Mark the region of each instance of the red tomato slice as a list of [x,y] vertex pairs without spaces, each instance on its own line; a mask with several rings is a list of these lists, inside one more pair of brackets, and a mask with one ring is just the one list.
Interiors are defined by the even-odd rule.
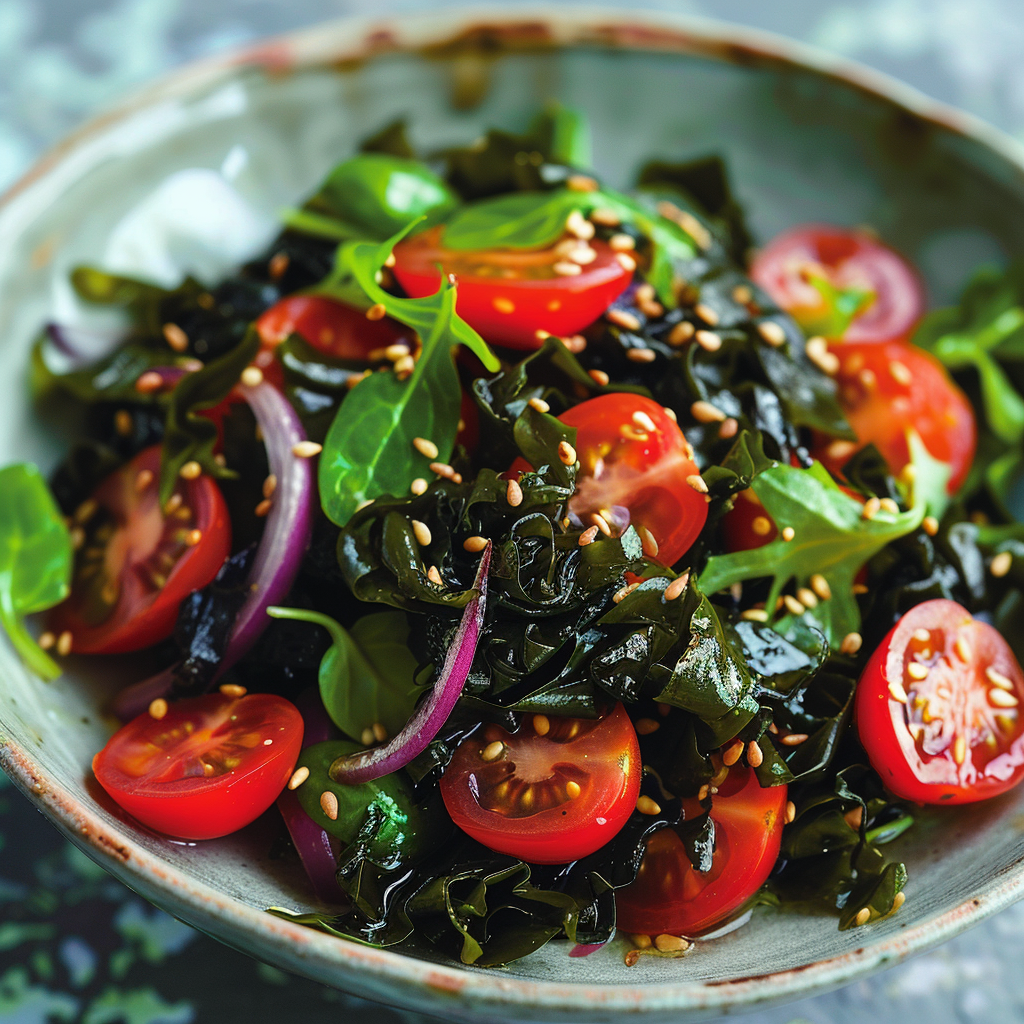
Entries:
[[[948,492],[954,494],[967,475],[975,453],[976,433],[974,414],[969,401],[934,357],[916,346],[895,342],[884,344],[839,344],[831,347],[841,362],[839,372],[840,398],[848,419],[861,444],[874,443],[897,475],[910,460],[906,436],[908,430],[916,431],[933,458],[951,464]],[[814,452],[830,470],[837,473],[851,454],[847,451],[837,452],[837,446],[822,442]]]
[[493,723],[461,744],[440,781],[441,794],[449,814],[460,829],[492,850],[538,864],[566,863],[595,852],[618,833],[634,810],[640,787],[641,765],[637,737],[625,709],[618,703],[610,714],[597,721],[535,715],[524,720],[518,732],[512,735]]
[[51,612],[48,625],[54,633],[70,632],[75,653],[103,654],[127,652],[144,648],[168,637],[173,630],[180,602],[190,593],[207,585],[213,578],[230,552],[231,528],[226,505],[216,482],[205,474],[190,482],[179,478],[165,515],[160,507],[157,493],[161,447],[153,446],[139,453],[131,462],[104,480],[72,518],[83,539],[77,550],[70,597]]
[[937,598],[912,608],[899,621],[868,661],[857,687],[855,709],[859,737],[874,768],[897,797],[925,804],[974,802],[1001,794],[1024,779],[1024,727],[1018,706],[1024,699],[1024,673],[1005,640],[994,628],[975,619],[957,603]]
[[789,230],[773,239],[756,257],[750,270],[751,278],[811,333],[822,333],[819,326],[833,313],[821,290],[812,283],[813,277],[821,277],[836,289],[855,289],[870,293],[869,305],[855,316],[842,336],[843,341],[873,343],[908,339],[925,310],[924,288],[915,271],[900,255],[865,232],[822,225],[806,225]]
[[576,448],[581,467],[575,494],[570,502],[570,514],[588,527],[597,512],[615,529],[622,530],[631,522],[644,539],[646,530],[654,540],[654,546],[645,541],[645,551],[666,565],[675,564],[688,550],[707,520],[706,498],[688,483],[688,478],[700,473],[690,454],[692,450],[676,422],[653,399],[622,393],[597,396],[571,408],[559,418],[562,422],[577,429]]
[[160,832],[186,839],[209,839],[227,835],[252,822],[271,806],[289,779],[299,755],[303,733],[303,717],[289,701],[275,695],[259,694],[233,698],[217,693],[173,703],[161,720],[144,713],[122,727],[93,759],[93,771],[101,786],[118,804],[144,824]]
[[[704,874],[693,868],[680,838],[670,827],[657,831],[647,842],[647,847],[635,882],[615,892],[617,925],[624,932],[639,934],[699,935],[720,923],[747,901],[765,883],[779,855],[787,798],[786,785],[762,789],[752,769],[734,766],[712,800],[711,816],[715,823],[715,846],[711,870]],[[686,801],[687,816],[702,812],[696,801]]]
[[[458,286],[456,311],[487,341],[519,349],[536,349],[543,343],[537,330],[563,337],[573,335],[595,321],[628,286],[633,277],[606,242],[566,239],[549,249],[528,251],[514,250],[458,251],[442,248],[441,226],[399,243],[395,248],[394,276],[411,297],[424,297],[438,292],[442,272],[456,275]],[[555,265],[580,266],[580,272],[569,276],[555,272]],[[590,262],[576,264],[566,253],[579,252]]]

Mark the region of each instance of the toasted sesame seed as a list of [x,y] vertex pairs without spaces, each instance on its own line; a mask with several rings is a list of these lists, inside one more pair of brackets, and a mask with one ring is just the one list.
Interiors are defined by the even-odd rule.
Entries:
[[135,390],[142,394],[149,394],[163,388],[164,380],[161,374],[155,371],[147,371],[140,375],[135,384]]
[[241,383],[247,387],[254,388],[258,386],[263,382],[264,378],[262,370],[256,366],[250,365],[243,370],[240,376]]
[[310,772],[309,768],[305,766],[301,766],[294,771],[286,787],[290,790],[295,790],[309,778]]
[[574,780],[568,780],[565,789],[568,799],[576,799],[581,793],[581,785]]
[[894,913],[902,907],[906,901],[906,894],[901,890],[895,895],[890,913]]
[[714,309],[704,303],[698,303],[694,308],[694,314],[705,323],[712,327],[716,326],[719,322],[720,318]]
[[172,350],[178,353],[184,353],[189,348],[189,341],[188,337],[181,327],[173,323],[167,323],[163,325],[162,332],[167,343]]
[[615,258],[622,268],[628,272],[632,273],[636,268],[636,260],[626,252],[620,251],[616,253]]
[[382,303],[376,303],[367,310],[365,314],[366,318],[371,321],[375,321],[383,319],[387,313],[386,306]]
[[747,621],[753,621],[765,623],[769,621],[769,614],[764,608],[753,608],[742,611],[740,617]]
[[888,687],[888,691],[891,697],[899,703],[905,705],[908,701],[908,696],[905,689],[899,681],[894,680],[889,683]]
[[548,413],[550,410],[550,404],[543,399],[536,397],[529,399],[528,405],[536,411],[542,413]]
[[999,671],[994,666],[988,665],[985,670],[986,676],[990,682],[1001,689],[1009,691],[1016,690],[1013,682],[1005,675]]
[[857,450],[857,445],[853,442],[848,440],[839,439],[831,441],[826,449],[826,457],[833,462],[842,463],[846,462]]
[[324,790],[321,794],[319,802],[322,810],[326,817],[332,821],[337,820],[339,812],[339,802],[336,794],[328,790]]
[[922,530],[929,536],[934,536],[937,534],[939,527],[939,521],[933,516],[926,516],[922,522]]
[[813,574],[809,580],[811,588],[821,600],[829,600],[832,595],[830,586],[826,578],[820,574]]
[[801,602],[791,595],[783,595],[784,606],[791,615],[799,616],[804,614],[806,610],[805,606]]
[[568,442],[563,440],[559,442],[558,449],[558,455],[560,460],[564,465],[571,466],[575,464],[577,460],[577,453],[575,448]]
[[591,526],[582,532],[578,539],[579,546],[586,546],[594,542],[600,529],[596,526]]
[[794,801],[787,801],[785,809],[785,823],[788,824],[792,823],[795,819],[796,815],[796,807]]
[[594,512],[589,517],[591,524],[598,527],[599,531],[606,536],[612,536],[612,530],[610,525],[604,515],[599,512]]
[[887,497],[880,498],[880,509],[895,515],[900,513],[899,505],[894,499]]
[[51,631],[44,631],[38,638],[37,643],[40,648],[45,651],[48,650],[54,646],[57,638]]
[[551,266],[554,273],[560,276],[575,276],[582,273],[582,268],[578,263],[566,260],[556,262]]
[[773,525],[770,519],[765,516],[759,515],[754,518],[751,523],[751,529],[757,536],[764,537],[771,533]]
[[271,498],[275,491],[277,486],[277,478],[275,474],[271,473],[264,480],[262,486],[262,493],[265,498]]
[[990,563],[989,570],[994,577],[999,578],[1006,576],[1010,570],[1012,563],[1012,554],[1009,550],[995,554]]
[[272,499],[268,498],[264,498],[257,505],[254,510],[254,514],[258,517],[262,518],[268,515],[272,507]]
[[420,520],[412,520],[411,523],[414,536],[418,544],[423,547],[429,546],[432,541],[432,535],[428,526]]
[[881,502],[878,497],[872,496],[865,503],[862,509],[861,514],[862,518],[866,520],[873,520],[881,508]]
[[729,417],[722,422],[719,431],[719,437],[725,439],[730,439],[738,434],[739,426],[739,422],[735,418]]
[[784,344],[786,340],[786,335],[784,329],[778,322],[771,320],[767,320],[759,323],[757,327],[758,332],[763,340],[773,347],[778,347]]
[[578,209],[573,209],[566,218],[565,229],[572,235],[580,239],[587,240],[593,238],[595,231],[594,224],[587,220]]
[[697,330],[695,334],[695,340],[700,347],[706,351],[711,352],[718,351],[722,345],[722,340],[720,335],[713,331],[707,330]]
[[908,387],[913,383],[913,375],[909,368],[903,363],[897,360],[892,360],[888,365],[888,369],[891,376],[898,384]]
[[436,444],[431,441],[420,437],[415,437],[412,442],[415,449],[426,458],[433,460],[438,458],[439,450]]
[[726,414],[711,403],[704,400],[697,400],[691,404],[690,409],[691,416],[699,422],[704,423],[721,422],[726,419]]
[[753,298],[753,290],[747,285],[741,284],[734,287],[731,294],[734,301],[744,305],[750,302]]
[[657,731],[660,727],[660,723],[653,719],[644,717],[636,720],[634,724],[636,730],[639,735],[648,735]]
[[296,457],[305,459],[313,457],[321,453],[323,449],[322,445],[316,442],[305,440],[293,445],[291,451]]
[[757,769],[763,762],[763,752],[757,741],[751,741],[747,746],[747,759],[750,766]]
[[146,490],[152,483],[154,479],[154,473],[148,469],[142,469],[137,475],[135,481],[135,490],[140,493]]
[[786,542],[789,542],[793,540],[795,536],[795,529],[791,526],[785,526],[781,532],[782,539]]
[[506,488],[506,501],[512,507],[517,507],[523,502],[523,492],[520,484],[515,480],[508,480]]
[[863,642],[862,636],[857,632],[849,632],[843,639],[840,646],[841,653],[848,655],[854,655],[860,650]]
[[169,709],[168,702],[163,698],[155,698],[149,705],[148,712],[152,718],[159,720],[166,716]]
[[684,320],[678,323],[672,328],[667,337],[667,342],[674,347],[680,347],[691,340],[694,336],[696,329],[691,322]]
[[477,535],[467,538],[463,543],[463,548],[468,552],[473,553],[477,553],[484,550],[489,542],[485,537]]
[[246,687],[236,684],[228,684],[219,685],[219,692],[223,695],[230,698],[237,699],[246,695],[247,691]]
[[630,331],[636,331],[640,329],[641,323],[637,317],[627,311],[613,307],[605,313],[605,318],[611,323]]
[[780,736],[780,741],[783,745],[793,747],[798,746],[807,741],[809,737],[807,733],[792,732]]
[[868,907],[864,907],[859,910],[854,919],[854,924],[859,927],[867,924],[871,916],[871,912]]
[[611,236],[608,243],[610,248],[617,253],[624,253],[635,249],[636,241],[631,235],[624,233],[618,233]]
[[662,809],[658,803],[648,796],[642,795],[637,799],[636,808],[641,814],[652,816],[660,814]]
[[427,576],[430,582],[438,586],[443,585],[443,581],[438,568],[436,565],[431,565],[427,571]]
[[641,540],[643,553],[648,557],[655,558],[659,555],[659,545],[653,534],[643,525],[637,526],[637,532]]
[[868,593],[869,588],[866,585],[858,583],[854,583],[851,588],[853,594],[856,596],[862,595]]
[[1008,708],[1018,706],[1019,702],[1017,697],[1012,693],[1002,688],[994,687],[988,691],[989,702],[994,706],[1000,708]]
[[958,734],[955,738],[953,745],[953,759],[957,765],[961,765],[966,761],[967,745],[966,740],[964,736]]
[[744,742],[740,739],[736,737],[722,753],[722,758],[723,764],[727,767],[731,767],[737,763],[744,752],[745,746]]
[[819,602],[817,595],[809,588],[805,587],[797,588],[796,595],[800,602],[810,609],[816,608]]
[[656,358],[656,352],[650,348],[644,347],[630,348],[626,350],[626,357],[631,361],[638,363],[652,363]]
[[963,662],[968,663],[972,660],[972,650],[967,640],[962,636],[958,636],[954,644],[954,649],[957,655]]
[[202,473],[202,468],[199,462],[191,459],[183,464],[179,471],[179,475],[186,480],[196,480]]
[[185,543],[189,546],[197,546],[201,540],[203,535],[201,530],[197,529],[193,529],[188,531],[185,537]]
[[572,174],[566,180],[566,186],[570,191],[583,192],[592,192],[598,190],[598,183],[594,178],[587,175],[579,174]]
[[605,386],[609,383],[610,377],[606,372],[596,369],[592,369],[587,372],[593,381],[600,386]]
[[689,578],[688,574],[684,573],[673,580],[664,589],[663,596],[666,601],[670,601],[675,600],[682,595],[688,583]]
[[707,494],[709,490],[708,486],[700,474],[691,474],[686,477],[686,484],[698,493]]
[[621,223],[621,219],[617,213],[612,209],[599,207],[591,211],[588,218],[594,223],[601,226],[612,227],[616,227]]
[[654,937],[654,944],[657,949],[662,952],[678,952],[688,950],[691,944],[686,940],[678,936],[664,934]]
[[837,374],[841,366],[838,357],[829,351],[827,339],[816,335],[806,342],[805,350],[809,360],[825,373],[831,375]]
[[865,368],[860,371],[857,376],[859,381],[864,388],[869,391],[873,390],[877,385],[877,378],[875,374],[872,370]]
[[928,677],[929,671],[927,666],[915,661],[911,661],[906,665],[906,670],[911,679],[918,681],[923,680]]

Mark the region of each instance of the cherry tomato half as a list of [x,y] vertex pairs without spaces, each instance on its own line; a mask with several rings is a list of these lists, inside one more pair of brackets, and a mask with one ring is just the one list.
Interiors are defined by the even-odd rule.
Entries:
[[105,479],[73,516],[75,527],[83,533],[77,550],[70,596],[51,612],[48,623],[54,633],[70,632],[75,653],[105,654],[140,650],[168,637],[173,630],[180,603],[188,594],[209,584],[230,552],[231,528],[227,508],[216,482],[206,474],[189,482],[179,477],[165,514],[158,501],[160,446],[152,446],[139,453],[129,463]]
[[595,852],[619,832],[635,808],[640,786],[641,766],[637,736],[621,703],[599,721],[539,716],[527,717],[514,735],[492,723],[460,745],[440,781],[441,796],[453,821],[463,831],[492,850],[539,864],[566,863]]
[[[909,429],[917,432],[932,457],[951,465],[948,493],[953,494],[967,476],[976,448],[975,417],[970,403],[936,358],[916,346],[895,342],[884,344],[843,344],[831,346],[839,361],[840,399],[848,419],[861,444],[874,443],[897,475],[910,459],[906,436]],[[814,452],[831,471],[838,472],[851,453],[824,442]]]
[[146,825],[165,834],[188,839],[209,839],[227,835],[250,823],[270,807],[287,783],[300,752],[303,733],[303,718],[291,702],[271,694],[258,694],[233,698],[217,693],[172,703],[166,715],[158,720],[146,712],[122,727],[93,759],[93,771],[99,783],[120,806]]
[[920,803],[968,803],[995,796],[1018,784],[1024,776],[1024,729],[1019,706],[1024,699],[1024,673],[1005,640],[994,628],[975,619],[957,603],[938,598],[915,606],[900,619],[868,661],[857,687],[855,709],[859,736],[873,767],[896,796]]
[[[520,349],[536,349],[543,343],[537,330],[564,337],[572,335],[594,322],[627,287],[633,277],[606,242],[566,239],[548,249],[464,251],[444,249],[441,226],[399,243],[395,248],[394,276],[410,296],[421,297],[437,293],[442,272],[456,275],[458,286],[456,311],[489,342]],[[553,268],[571,265],[579,268],[578,274],[560,274]],[[589,262],[574,262],[568,254],[579,253]]]
[[[752,769],[734,766],[712,800],[711,816],[715,824],[715,845],[711,870],[703,874],[692,866],[680,837],[670,827],[658,831],[650,838],[635,882],[615,892],[617,925],[624,932],[636,934],[700,935],[726,919],[749,899],[767,880],[780,851],[787,796],[786,785],[762,789]],[[687,816],[700,814],[700,806],[695,800],[684,802]]]
[[820,287],[813,283],[816,276],[837,290],[852,289],[867,293],[866,305],[851,321],[842,336],[843,341],[873,343],[907,339],[926,309],[923,288],[915,271],[900,255],[865,232],[822,225],[808,225],[791,229],[774,238],[756,257],[750,270],[751,278],[811,333],[819,334],[834,312]]

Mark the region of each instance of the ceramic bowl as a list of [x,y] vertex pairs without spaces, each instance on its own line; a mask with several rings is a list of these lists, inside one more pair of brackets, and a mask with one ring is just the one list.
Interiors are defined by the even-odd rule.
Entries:
[[[776,38],[704,21],[576,7],[534,12],[512,11],[441,12],[389,22],[341,21],[179,71],[83,129],[42,160],[6,197],[0,213],[0,366],[11,385],[0,407],[0,463],[29,458],[50,466],[58,449],[32,418],[23,386],[30,341],[50,309],[52,285],[77,261],[99,259],[113,224],[172,171],[190,167],[223,168],[246,200],[269,215],[302,196],[360,139],[400,115],[408,116],[416,143],[426,148],[470,140],[488,125],[517,126],[551,97],[586,108],[593,123],[597,167],[613,185],[625,185],[643,160],[722,153],[759,239],[802,220],[872,225],[922,269],[933,302],[947,301],[977,263],[1013,253],[1024,236],[1024,151],[1010,139],[874,73]],[[584,959],[568,959],[566,943],[556,943],[507,969],[471,969],[425,952],[378,951],[329,937],[263,913],[269,904],[301,909],[315,905],[295,863],[269,857],[274,822],[264,821],[222,841],[175,844],[143,830],[96,797],[88,764],[111,730],[99,712],[114,683],[72,660],[64,677],[47,685],[30,676],[0,641],[0,763],[27,795],[74,843],[140,894],[200,930],[269,963],[369,998],[464,1020],[694,1019],[796,997],[834,986],[937,944],[1024,895],[1024,789],[987,805],[925,817],[899,850],[911,871],[906,904],[897,915],[866,928],[839,933],[834,917],[758,911],[748,925],[678,961],[647,958],[627,969],[620,943]]]

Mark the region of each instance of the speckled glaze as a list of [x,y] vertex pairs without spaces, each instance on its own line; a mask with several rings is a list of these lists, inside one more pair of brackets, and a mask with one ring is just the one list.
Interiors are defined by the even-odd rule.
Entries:
[[[360,20],[335,23],[181,71],[80,131],[39,163],[5,198],[0,213],[0,365],[8,381],[23,381],[29,344],[50,305],[52,283],[78,261],[96,258],[113,223],[169,172],[185,167],[220,167],[235,146],[236,187],[255,206],[270,213],[304,194],[360,138],[398,115],[408,116],[416,142],[426,148],[471,139],[488,124],[517,125],[550,97],[587,108],[592,118],[597,166],[612,184],[624,185],[644,158],[723,153],[759,238],[795,222],[817,219],[875,226],[923,270],[933,302],[947,301],[977,263],[1016,252],[1024,235],[1024,148],[994,130],[872,72],[763,34],[689,19],[572,7],[557,13],[491,9],[418,16],[384,24]],[[461,967],[427,952],[380,951],[341,941],[264,914],[268,904],[302,910],[314,905],[294,864],[268,858],[273,822],[263,821],[230,838],[198,845],[169,842],[124,819],[89,780],[89,762],[112,728],[99,711],[121,679],[72,659],[64,677],[49,685],[32,678],[0,641],[0,764],[68,838],[132,888],[179,918],[262,960],[367,997],[456,1019],[497,1021],[691,1020],[792,998],[834,986],[947,939],[1024,895],[1024,791],[981,806],[927,815],[901,846],[912,877],[901,913],[868,928],[840,933],[833,918],[757,911],[751,924],[676,961],[648,959],[626,969],[617,943],[586,959],[569,959],[561,942],[501,971]],[[0,407],[0,462],[28,459],[51,465],[60,443],[33,422],[23,387],[10,386]]]

